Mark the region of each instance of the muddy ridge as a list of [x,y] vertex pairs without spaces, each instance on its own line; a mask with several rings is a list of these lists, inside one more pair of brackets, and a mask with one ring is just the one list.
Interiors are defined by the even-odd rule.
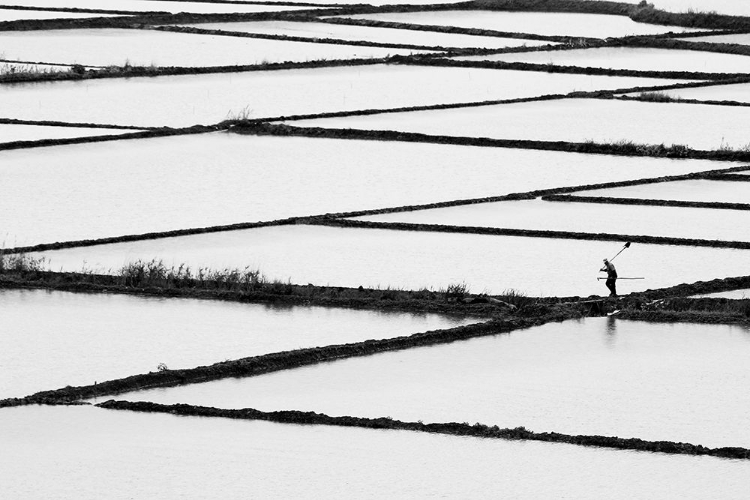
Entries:
[[264,412],[250,408],[232,410],[183,404],[167,405],[145,402],[134,402],[110,400],[96,405],[103,409],[156,413],[165,413],[182,416],[192,416],[255,420],[302,425],[322,425],[376,429],[399,430],[434,433],[458,436],[466,436],[492,439],[521,440],[561,443],[576,445],[671,454],[709,456],[736,459],[750,459],[750,449],[734,447],[711,448],[688,443],[665,441],[648,441],[636,438],[625,438],[591,435],[571,435],[554,432],[545,432],[539,433],[519,427],[513,429],[479,424],[470,425],[466,423],[437,423],[405,422],[388,417],[368,418],[347,416],[335,417],[313,412],[289,411]]

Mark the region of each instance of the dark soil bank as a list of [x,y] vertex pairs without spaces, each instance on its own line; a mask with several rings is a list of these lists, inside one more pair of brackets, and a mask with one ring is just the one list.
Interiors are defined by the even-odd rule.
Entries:
[[304,425],[324,425],[376,429],[403,430],[475,437],[514,440],[528,440],[610,448],[664,453],[671,454],[702,455],[736,459],[750,459],[750,450],[738,447],[708,448],[703,446],[686,443],[666,441],[647,441],[635,438],[625,439],[617,437],[578,435],[570,435],[553,432],[538,433],[519,427],[512,429],[478,424],[470,425],[466,423],[439,423],[405,422],[385,417],[376,419],[347,416],[335,417],[313,412],[287,411],[267,412],[251,409],[230,410],[181,404],[173,405],[163,405],[154,403],[118,401],[110,400],[96,406],[107,409],[143,412],[167,413],[175,415],[257,420]]

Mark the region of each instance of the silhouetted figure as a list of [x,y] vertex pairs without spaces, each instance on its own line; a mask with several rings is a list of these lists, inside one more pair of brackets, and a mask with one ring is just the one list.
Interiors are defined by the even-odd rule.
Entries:
[[603,259],[604,265],[600,270],[602,272],[607,272],[607,279],[605,283],[607,287],[611,291],[610,296],[616,297],[617,295],[616,288],[617,272],[614,265],[606,259]]

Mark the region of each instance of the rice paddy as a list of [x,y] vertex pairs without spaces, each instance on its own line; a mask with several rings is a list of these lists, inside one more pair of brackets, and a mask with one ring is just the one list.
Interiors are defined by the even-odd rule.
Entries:
[[[263,497],[278,498],[572,497],[577,498],[745,498],[750,450],[746,362],[750,336],[750,197],[750,137],[748,108],[750,13],[742,2],[596,2],[524,0],[336,3],[145,0],[17,0],[0,8],[0,428],[2,492],[13,498]],[[618,268],[616,284],[604,283],[603,257]]]

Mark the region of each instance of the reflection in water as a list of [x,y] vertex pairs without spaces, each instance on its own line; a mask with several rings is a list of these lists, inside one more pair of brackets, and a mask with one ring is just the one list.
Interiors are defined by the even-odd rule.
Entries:
[[605,333],[605,345],[610,348],[615,348],[617,329],[617,319],[613,316],[608,316],[605,324],[606,328]]

